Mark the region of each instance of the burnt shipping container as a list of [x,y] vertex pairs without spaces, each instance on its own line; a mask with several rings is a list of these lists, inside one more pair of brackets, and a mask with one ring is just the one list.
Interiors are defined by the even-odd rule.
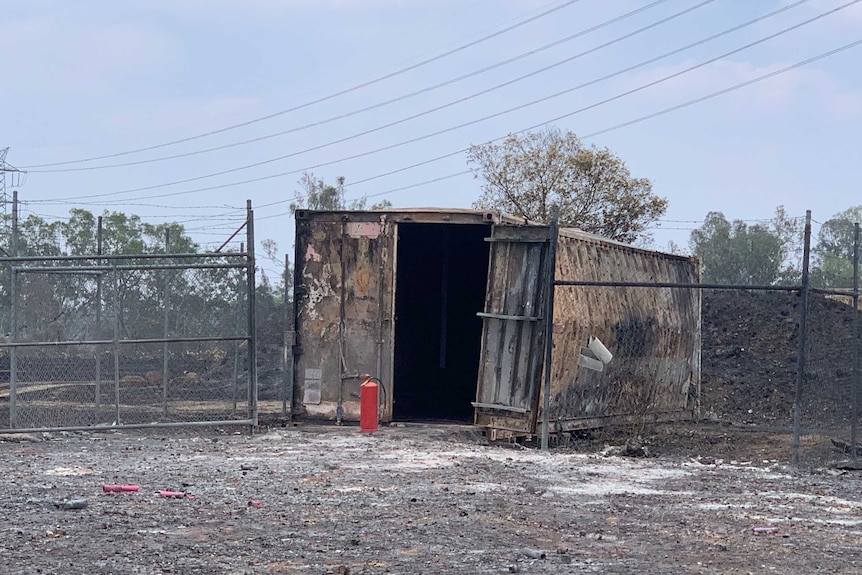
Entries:
[[[381,421],[469,421],[488,428],[493,434],[533,435],[541,421],[545,332],[550,227],[492,212],[452,209],[410,209],[382,211],[297,211],[294,292],[293,398],[291,412],[295,418],[358,421],[360,375],[370,373],[381,380]],[[551,433],[613,424],[686,419],[696,414],[700,383],[700,290],[667,288],[557,286],[554,297],[550,408]],[[555,280],[699,283],[698,260],[639,248],[563,227],[556,242]]]

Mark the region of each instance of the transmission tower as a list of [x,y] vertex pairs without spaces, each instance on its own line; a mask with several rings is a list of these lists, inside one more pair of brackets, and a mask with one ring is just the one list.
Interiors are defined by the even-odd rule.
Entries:
[[26,173],[7,163],[6,158],[10,148],[8,147],[0,149],[0,206],[2,206],[2,214],[0,214],[2,229],[4,236],[8,234],[9,219],[8,217],[10,200],[7,188],[7,182],[9,188],[15,188],[23,185]]

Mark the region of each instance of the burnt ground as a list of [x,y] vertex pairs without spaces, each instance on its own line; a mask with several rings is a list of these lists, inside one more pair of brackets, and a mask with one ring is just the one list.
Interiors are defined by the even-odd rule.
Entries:
[[[830,439],[848,437],[852,377],[848,366],[853,311],[845,305],[820,298],[811,299],[811,345],[806,379],[801,467],[788,466],[795,371],[797,296],[782,293],[704,292],[703,406],[708,421],[580,433],[548,454],[518,445],[488,443],[475,427],[438,425],[389,427],[364,435],[354,427],[276,427],[252,436],[229,429],[118,431],[0,436],[0,496],[2,573],[44,574],[329,573],[645,573],[859,573],[862,567],[862,473],[834,463],[844,456],[832,447]],[[605,456],[607,445],[620,445],[635,438],[651,457]],[[135,483],[142,489],[134,494],[102,494],[103,483]],[[162,489],[185,491],[195,498],[166,499],[155,494]],[[64,510],[62,502],[86,498],[85,509]]]
[[[738,425],[754,425],[763,428],[787,429],[792,424],[797,364],[799,297],[792,292],[704,291],[702,314],[702,411],[710,418]],[[849,436],[853,402],[852,343],[854,312],[851,306],[813,294],[809,304],[805,378],[803,387],[802,424],[808,432]]]
[[[643,573],[649,575],[687,573],[858,573],[862,567],[862,476],[823,468],[793,470],[780,461],[758,458],[724,459],[726,441],[711,445],[700,439],[724,433],[720,427],[694,426],[695,434],[658,430],[651,445],[657,456],[646,458],[609,457],[562,448],[548,454],[511,445],[488,445],[473,427],[406,426],[363,435],[356,427],[284,427],[252,436],[217,430],[166,433],[118,432],[9,436],[0,444],[4,473],[0,481],[3,533],[0,544],[5,573],[128,574],[253,573],[375,574],[382,573]],[[142,491],[132,494],[102,494],[102,483],[138,483]],[[186,491],[195,499],[164,499],[154,492],[163,489]],[[64,510],[56,505],[74,498],[87,498],[85,509]],[[753,434],[746,450],[760,441]]]

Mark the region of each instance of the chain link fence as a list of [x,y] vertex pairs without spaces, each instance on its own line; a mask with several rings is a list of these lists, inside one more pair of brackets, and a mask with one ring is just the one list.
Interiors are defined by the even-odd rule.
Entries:
[[832,459],[862,454],[862,447],[852,447],[859,442],[858,433],[859,393],[861,381],[858,365],[860,342],[858,337],[859,329],[859,310],[854,308],[851,298],[814,292],[809,302],[808,325],[805,368],[800,406],[800,446],[804,460],[806,450],[810,452],[809,459],[814,459],[818,454],[829,453]]
[[269,279],[274,283],[279,280],[280,285],[261,294],[256,303],[257,326],[258,398],[258,411],[262,424],[282,424],[291,419],[293,398],[293,370],[292,337],[289,331],[293,314],[290,307],[291,268],[289,261],[285,259],[282,277]]
[[[842,289],[809,287],[810,222],[805,231],[802,280],[798,285],[713,285],[698,283],[554,280],[555,288],[597,307],[612,299],[615,316],[632,320],[594,326],[614,357],[603,365],[599,357],[582,357],[570,388],[570,402],[578,406],[585,419],[608,420],[641,426],[674,419],[674,414],[691,413],[696,419],[744,429],[775,434],[777,441],[786,443],[789,460],[814,466],[862,454],[862,442],[858,428],[862,383],[859,364],[862,328],[858,300],[858,255],[852,263],[856,272],[853,286]],[[645,314],[646,302],[659,302],[658,309],[673,310],[680,308],[673,300],[694,290],[701,291],[699,379],[679,371],[685,368],[685,341],[695,341],[693,334],[671,329],[675,323],[660,315]]]
[[[0,346],[0,429],[17,431],[88,428],[96,426],[161,426],[207,424],[257,425],[254,265],[254,251],[230,248],[206,253],[156,253],[12,256],[4,258],[9,289],[8,331]],[[251,209],[245,224],[247,246],[254,246]]]
[[[615,315],[632,320],[590,326],[613,356],[606,364],[585,348],[564,397],[554,396],[553,401],[565,401],[586,428],[599,429],[606,423],[628,425],[635,436],[653,432],[653,424],[691,418],[737,429],[772,434],[787,447],[787,457],[805,465],[822,465],[852,455],[854,440],[861,455],[862,447],[854,422],[858,422],[860,388],[862,384],[857,364],[862,344],[857,336],[860,312],[854,309],[849,297],[835,296],[816,289],[809,291],[804,344],[800,350],[800,330],[803,296],[801,287],[791,286],[718,286],[682,285],[670,287],[645,283],[634,286],[621,282],[603,282],[602,286],[562,285],[569,297],[597,303],[610,297],[616,302]],[[644,315],[644,301],[667,302],[660,308],[677,309],[671,300],[694,290],[701,290],[701,334],[699,378],[688,371],[692,334],[672,329],[666,317]],[[564,354],[578,354],[578,349],[565,349]]]

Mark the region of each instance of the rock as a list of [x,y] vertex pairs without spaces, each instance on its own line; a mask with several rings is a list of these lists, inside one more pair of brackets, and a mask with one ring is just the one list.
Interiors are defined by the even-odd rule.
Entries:
[[86,508],[88,505],[88,500],[85,498],[71,498],[63,501],[57,505],[60,509],[65,510],[80,510]]

